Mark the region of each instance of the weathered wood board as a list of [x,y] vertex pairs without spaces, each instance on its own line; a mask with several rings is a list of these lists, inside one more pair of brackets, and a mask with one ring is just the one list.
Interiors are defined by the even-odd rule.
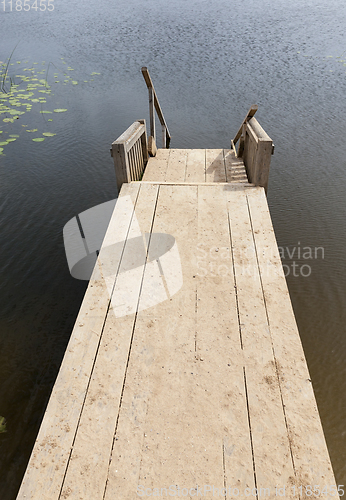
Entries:
[[229,499],[253,497],[278,498],[278,488],[285,488],[285,497],[298,499],[300,485],[304,493],[306,485],[333,486],[335,482],[309,375],[282,268],[264,190],[246,183],[241,163],[231,150],[158,150],[157,156],[149,160],[143,181],[123,185],[91,280],[79,314],[18,495],[19,500],[128,500],[148,496],[176,496],[214,498],[218,496]]

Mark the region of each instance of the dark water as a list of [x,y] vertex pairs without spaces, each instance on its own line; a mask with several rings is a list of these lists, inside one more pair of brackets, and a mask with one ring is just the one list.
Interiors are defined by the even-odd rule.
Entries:
[[[35,109],[12,124],[0,122],[5,133],[21,135],[18,140],[8,145],[0,159],[0,222],[1,226],[0,297],[0,415],[6,417],[8,433],[0,434],[0,499],[11,500],[15,497],[85,290],[85,283],[71,278],[65,259],[62,230],[66,222],[77,213],[116,197],[116,184],[109,148],[112,141],[137,118],[148,118],[147,91],[139,69],[145,64],[150,70],[173,138],[170,146],[180,148],[219,148],[228,146],[249,106],[254,103],[259,104],[258,119],[275,143],[268,197],[276,234],[290,272],[287,279],[338,485],[346,483],[346,334],[346,261],[345,257],[346,179],[346,66],[338,58],[345,50],[346,4],[340,0],[319,1],[217,0],[210,1],[164,0],[103,0],[96,2],[56,0],[54,12],[10,12],[0,4],[0,60],[4,61],[19,41],[13,60],[59,65],[62,57],[73,69],[78,85],[56,85],[53,96],[47,97],[47,106],[67,109],[66,113],[54,114],[50,129],[58,135],[36,144],[22,125],[43,130],[43,117]],[[315,247],[324,247],[313,259],[303,259],[303,249],[308,247],[314,255]],[[90,82],[90,72],[100,73]]]

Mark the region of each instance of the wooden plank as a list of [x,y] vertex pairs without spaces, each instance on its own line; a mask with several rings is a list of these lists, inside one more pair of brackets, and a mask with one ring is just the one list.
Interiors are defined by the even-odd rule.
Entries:
[[201,183],[205,182],[205,168],[206,154],[204,149],[192,149],[188,151],[187,156],[187,160],[185,176],[185,182],[201,182]]
[[255,117],[254,117],[250,119],[248,123],[251,127],[255,135],[260,139],[268,141],[271,141],[271,138],[269,136],[262,127],[258,121]]
[[248,120],[254,116],[258,109],[258,106],[256,105],[252,105],[249,110],[240,127],[236,135],[233,140],[234,145],[236,144],[240,137],[242,133],[243,126]]
[[[275,487],[295,484],[295,475],[282,401],[272,344],[259,272],[256,254],[259,250],[255,248],[246,195],[247,191],[234,191],[225,189],[229,207],[230,227],[233,252],[237,298],[239,310],[239,319],[241,327],[241,335],[245,361],[245,372],[256,480],[257,488],[269,488],[269,493],[265,498],[276,498]],[[290,498],[294,496],[292,491],[288,489],[284,498]]]
[[60,492],[82,409],[94,361],[99,344],[110,299],[108,290],[114,281],[119,266],[122,250],[128,233],[139,188],[139,184],[131,184],[123,187],[115,207],[104,241],[104,246],[115,245],[115,250],[111,256],[101,249],[97,263],[90,281],[78,316],[54,387],[17,498],[21,500],[32,498],[46,500],[58,499]]
[[131,148],[132,145],[131,142],[137,140],[138,136],[142,135],[143,129],[143,125],[140,121],[136,121],[130,125],[112,144],[118,144],[129,143],[129,147],[127,150]]
[[168,161],[168,165],[166,174],[165,179],[166,182],[184,182],[185,178],[186,167],[187,159],[187,149],[171,149]]
[[259,139],[258,137],[252,128],[249,122],[248,124],[247,122],[246,126],[246,130],[249,135],[251,139],[249,139],[255,142],[258,143]]
[[[145,125],[138,121],[134,123],[137,124],[137,129],[127,138],[125,144],[126,150],[128,153],[133,146],[140,138],[144,133],[145,131]],[[119,139],[115,141],[116,143]]]
[[[195,338],[195,315],[196,297],[194,271],[194,251],[197,233],[197,186],[161,186],[153,229],[153,233],[168,233],[175,237],[182,268],[183,282],[181,290],[165,301],[143,310],[138,313],[117,431],[107,485],[105,500],[117,498],[128,499],[135,498],[138,485],[168,487],[172,484],[184,484],[185,469],[194,470],[201,481],[203,473],[198,471],[194,450],[191,445],[191,432],[195,434],[192,424],[195,410],[190,413],[189,403],[197,382],[191,374],[196,367],[194,346]],[[153,287],[153,276],[160,268],[147,267],[144,278],[141,301],[145,301],[160,288],[169,297],[167,274],[177,272],[177,263],[168,261],[162,262],[161,278],[165,277],[166,285],[157,280],[157,285]],[[189,421],[182,425],[182,414]],[[191,486],[196,485],[190,475]]]
[[320,485],[321,490],[326,486],[335,485],[335,481],[309,374],[287,287],[266,199],[263,188],[257,188],[248,193],[248,200],[257,252],[266,306],[284,407],[289,433],[289,437],[296,471],[297,485],[304,489],[306,485]]
[[156,156],[149,159],[144,172],[143,179],[144,182],[154,182],[160,183],[165,181],[168,166],[168,162],[171,150],[167,149],[158,149]]
[[164,185],[172,185],[176,186],[183,185],[189,186],[187,185],[193,186],[200,185],[202,184],[206,186],[213,186],[216,184],[219,186],[227,186],[227,189],[237,190],[241,189],[245,189],[255,187],[255,185],[248,182],[231,183],[225,182],[221,183],[209,182],[200,183],[202,182],[166,182],[146,181],[143,180],[140,182],[145,183]]
[[76,500],[90,498],[102,500],[107,479],[109,463],[118,417],[123,386],[126,375],[127,362],[130,355],[133,329],[135,324],[135,316],[145,267],[146,253],[142,233],[150,232],[157,198],[158,186],[142,185],[135,207],[135,213],[132,219],[112,297],[112,304],[109,311],[91,377],[83,410],[76,435],[72,453],[62,491],[62,498]]
[[222,149],[206,149],[206,182],[226,182],[226,175],[224,157]]
[[153,90],[154,102],[155,108],[159,119],[162,126],[165,126],[166,130],[167,140],[167,146],[169,146],[169,144],[171,137],[161,108],[152,81],[147,68],[146,67],[142,67],[141,71],[142,71],[143,76],[148,88]]
[[238,488],[242,495],[246,488],[255,488],[252,453],[243,368],[244,362],[240,338],[237,305],[228,219],[227,206],[222,187],[218,185],[210,186],[199,185],[198,190],[198,224],[199,232],[197,258],[199,265],[197,288],[197,318],[196,341],[196,358],[204,360],[200,364],[201,372],[204,376],[203,382],[208,389],[209,403],[214,409],[213,415],[206,413],[214,440],[223,449],[224,479],[226,488]]

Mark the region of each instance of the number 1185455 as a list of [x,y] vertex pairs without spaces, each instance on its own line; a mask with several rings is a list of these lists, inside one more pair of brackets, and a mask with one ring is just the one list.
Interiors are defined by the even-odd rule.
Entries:
[[54,11],[54,0],[3,0],[1,3],[3,7],[2,11],[9,11],[7,12],[18,11],[28,11],[32,10],[37,11]]

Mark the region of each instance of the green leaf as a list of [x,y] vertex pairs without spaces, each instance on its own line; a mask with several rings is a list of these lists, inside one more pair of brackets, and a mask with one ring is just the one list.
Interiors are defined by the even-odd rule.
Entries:
[[57,133],[45,132],[41,134],[48,137],[50,137],[57,135],[55,134]]
[[16,141],[16,138],[11,138],[7,139],[7,141],[8,143]]
[[54,120],[52,119],[48,119],[49,122],[52,122]]
[[0,416],[0,433],[4,433],[7,432],[6,427],[6,421],[4,417]]
[[8,141],[3,141],[5,142],[0,142],[0,146],[4,146],[8,144]]
[[37,142],[41,142],[45,140],[45,138],[35,138],[33,139],[32,140],[32,141]]
[[17,135],[11,134],[8,136],[14,138],[18,138],[21,136]]
[[67,111],[67,109],[62,109],[58,108],[60,109],[54,109],[54,112],[58,113]]
[[74,85],[77,85],[78,83],[78,81],[72,81],[73,86]]
[[42,114],[53,114],[51,113],[53,112],[44,110],[39,112]]
[[29,130],[25,130],[28,132],[35,132],[39,130],[37,129],[33,129]]

